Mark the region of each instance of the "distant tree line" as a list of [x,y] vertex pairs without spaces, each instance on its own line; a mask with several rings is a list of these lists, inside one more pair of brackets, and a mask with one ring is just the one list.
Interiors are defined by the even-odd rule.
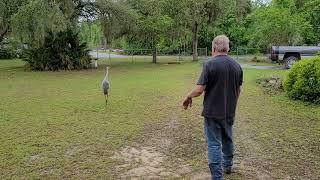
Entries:
[[239,47],[245,47],[256,48],[265,51],[272,45],[317,45],[320,41],[320,0],[280,0],[266,1],[234,0],[129,0],[123,0],[116,3],[119,11],[125,12],[121,17],[117,17],[118,13],[109,12],[104,16],[94,20],[99,24],[108,43],[112,46],[117,48],[134,49],[153,49],[157,48],[170,52],[178,49],[193,48],[194,60],[197,60],[197,47],[211,47],[211,43],[214,36],[221,34],[225,34],[230,37],[232,51]]
[[[320,43],[320,0],[275,0],[271,1],[231,0],[111,0],[0,0],[0,42],[7,41],[13,44],[27,43],[30,48],[40,49],[44,46],[46,39],[51,39],[61,32],[70,33],[70,30],[83,41],[78,43],[87,43],[91,46],[101,43],[110,47],[132,49],[153,49],[153,62],[157,61],[157,48],[169,52],[178,49],[193,48],[193,59],[197,60],[198,54],[197,47],[211,47],[211,42],[215,35],[224,34],[230,37],[233,51],[236,47],[251,47],[265,50],[272,45],[314,45]],[[69,43],[67,42],[60,39],[59,42]]]

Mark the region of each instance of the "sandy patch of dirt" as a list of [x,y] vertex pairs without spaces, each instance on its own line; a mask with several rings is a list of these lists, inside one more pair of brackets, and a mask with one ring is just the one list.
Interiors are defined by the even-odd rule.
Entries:
[[177,159],[173,163],[168,155],[170,147],[173,145],[173,138],[175,130],[178,128],[178,123],[176,119],[173,119],[163,124],[157,125],[153,127],[149,127],[145,128],[153,131],[146,132],[144,137],[140,139],[134,144],[131,146],[124,147],[120,152],[116,152],[112,158],[117,160],[122,163],[115,167],[121,179],[142,179],[153,179],[174,178],[178,178],[182,177],[191,172],[191,167],[184,163],[182,159]]
[[114,155],[113,158],[124,161],[124,163],[120,165],[116,166],[116,169],[121,172],[120,178],[126,179],[124,178],[142,177],[146,179],[151,179],[165,177],[180,177],[180,175],[171,171],[164,166],[165,161],[167,160],[167,156],[160,152],[154,147],[126,147],[119,152]]
[[194,173],[193,176],[192,174],[190,178],[192,179],[190,180],[210,180],[211,179],[211,175],[207,172],[197,172],[199,173]]

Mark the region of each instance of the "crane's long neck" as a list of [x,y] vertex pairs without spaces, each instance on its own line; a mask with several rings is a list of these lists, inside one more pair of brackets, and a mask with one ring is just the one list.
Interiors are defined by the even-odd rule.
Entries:
[[105,79],[108,80],[108,76],[109,70],[108,69],[106,70]]

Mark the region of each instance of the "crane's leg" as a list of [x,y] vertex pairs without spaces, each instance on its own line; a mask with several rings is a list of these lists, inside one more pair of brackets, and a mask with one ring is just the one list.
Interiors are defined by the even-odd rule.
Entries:
[[108,104],[108,96],[109,98],[108,94],[105,95],[105,98],[106,108]]

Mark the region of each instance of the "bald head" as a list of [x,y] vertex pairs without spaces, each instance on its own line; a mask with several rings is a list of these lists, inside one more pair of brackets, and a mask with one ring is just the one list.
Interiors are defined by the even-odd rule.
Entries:
[[212,43],[213,52],[214,51],[218,53],[228,53],[229,49],[230,49],[229,46],[230,41],[228,37],[224,35],[220,35],[216,37],[215,37]]

